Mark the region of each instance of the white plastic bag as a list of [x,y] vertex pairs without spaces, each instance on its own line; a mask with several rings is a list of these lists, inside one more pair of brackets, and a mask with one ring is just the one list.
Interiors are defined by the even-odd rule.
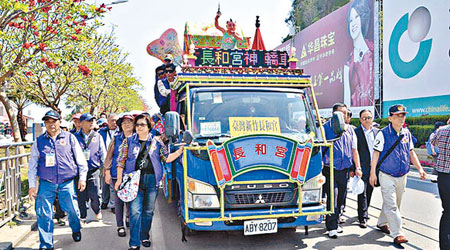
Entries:
[[356,176],[352,177],[350,182],[351,190],[352,194],[358,195],[364,192],[364,183],[362,179],[359,176],[355,175]]

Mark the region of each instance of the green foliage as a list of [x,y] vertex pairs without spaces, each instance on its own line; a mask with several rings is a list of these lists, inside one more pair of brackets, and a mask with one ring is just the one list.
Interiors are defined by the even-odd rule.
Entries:
[[289,17],[284,20],[290,27],[297,27],[302,30],[315,22],[329,14],[333,11],[346,4],[350,1],[348,0],[292,0],[292,8],[289,14]]
[[92,72],[77,84],[70,87],[68,91],[67,104],[71,106],[82,105],[86,108],[84,111],[92,113],[96,110],[102,109],[111,112],[117,112],[138,107],[142,108],[140,98],[137,92],[142,86],[133,75],[133,67],[126,60],[127,54],[122,52],[115,43],[114,34],[112,33],[107,35],[100,35],[95,37],[91,42],[91,47],[89,48],[92,52],[90,58],[85,63]]
[[414,136],[417,140],[417,143],[414,145],[417,147],[421,145],[425,145],[426,141],[427,142],[430,135],[434,130],[434,125],[411,125],[410,124],[409,129]]

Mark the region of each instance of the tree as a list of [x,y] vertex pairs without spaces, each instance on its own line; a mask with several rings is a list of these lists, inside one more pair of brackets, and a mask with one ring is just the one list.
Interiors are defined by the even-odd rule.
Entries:
[[136,90],[142,85],[132,75],[133,69],[131,65],[125,62],[127,55],[121,52],[115,42],[113,32],[106,35],[96,36],[91,45],[92,55],[83,67],[89,68],[89,74],[84,80],[75,85],[71,86],[68,92],[67,103],[71,106],[83,104],[87,108],[87,112],[93,113],[100,108],[111,110],[119,110],[124,107],[137,105],[143,107],[139,104],[140,100]]
[[25,75],[19,75],[12,78],[9,82],[10,85],[8,89],[7,94],[8,99],[12,101],[15,105],[17,109],[17,120],[21,138],[22,141],[25,141],[26,130],[27,126],[26,121],[23,114],[23,110],[28,106],[32,104],[32,97],[26,92],[21,90],[21,84],[27,80]]
[[[288,16],[285,20],[288,26],[296,28],[296,32],[300,31],[322,18],[329,14],[333,11],[349,2],[349,0],[292,0],[292,8]],[[292,37],[289,35],[283,39],[283,43]]]
[[[5,89],[8,79],[12,77],[31,61],[38,56],[43,56],[49,51],[63,48],[69,43],[71,39],[75,40],[79,39],[78,32],[88,26],[86,22],[89,19],[95,19],[107,10],[104,4],[98,8],[81,0],[0,0],[0,83],[3,89]],[[0,93],[0,100],[4,105],[7,111],[13,131],[15,141],[20,141],[18,125],[13,113],[12,107],[5,92]],[[51,67],[56,66],[50,62]]]

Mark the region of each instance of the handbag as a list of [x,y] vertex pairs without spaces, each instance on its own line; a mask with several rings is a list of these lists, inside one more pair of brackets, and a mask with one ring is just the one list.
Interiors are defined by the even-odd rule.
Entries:
[[403,138],[404,136],[404,134],[401,134],[399,137],[383,157],[377,164],[376,166],[376,170],[377,182],[375,183],[375,187],[379,187],[380,186],[379,177],[380,170],[380,166],[387,157],[394,149],[399,143]]
[[137,196],[137,195],[139,188],[140,174],[141,170],[137,170],[137,171],[132,172],[123,176],[123,180],[117,192],[117,196],[124,202],[130,202],[134,200]]
[[[137,196],[139,188],[139,184],[140,180],[141,172],[143,166],[141,163],[138,170],[134,171],[123,176],[123,179],[121,184],[118,189],[117,194],[118,197],[124,202],[130,202],[134,200]],[[124,143],[121,146],[123,145],[125,151],[128,152],[128,144],[127,142],[125,146]],[[123,159],[122,160],[122,161],[126,161],[128,157],[128,154],[125,154]],[[144,155],[147,155],[151,147],[149,146],[146,150]]]

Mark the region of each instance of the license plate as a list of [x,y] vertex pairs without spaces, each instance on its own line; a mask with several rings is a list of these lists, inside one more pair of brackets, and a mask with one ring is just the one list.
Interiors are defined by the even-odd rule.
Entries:
[[259,234],[276,233],[277,231],[277,219],[265,219],[263,220],[254,220],[244,221],[244,235],[254,235]]

